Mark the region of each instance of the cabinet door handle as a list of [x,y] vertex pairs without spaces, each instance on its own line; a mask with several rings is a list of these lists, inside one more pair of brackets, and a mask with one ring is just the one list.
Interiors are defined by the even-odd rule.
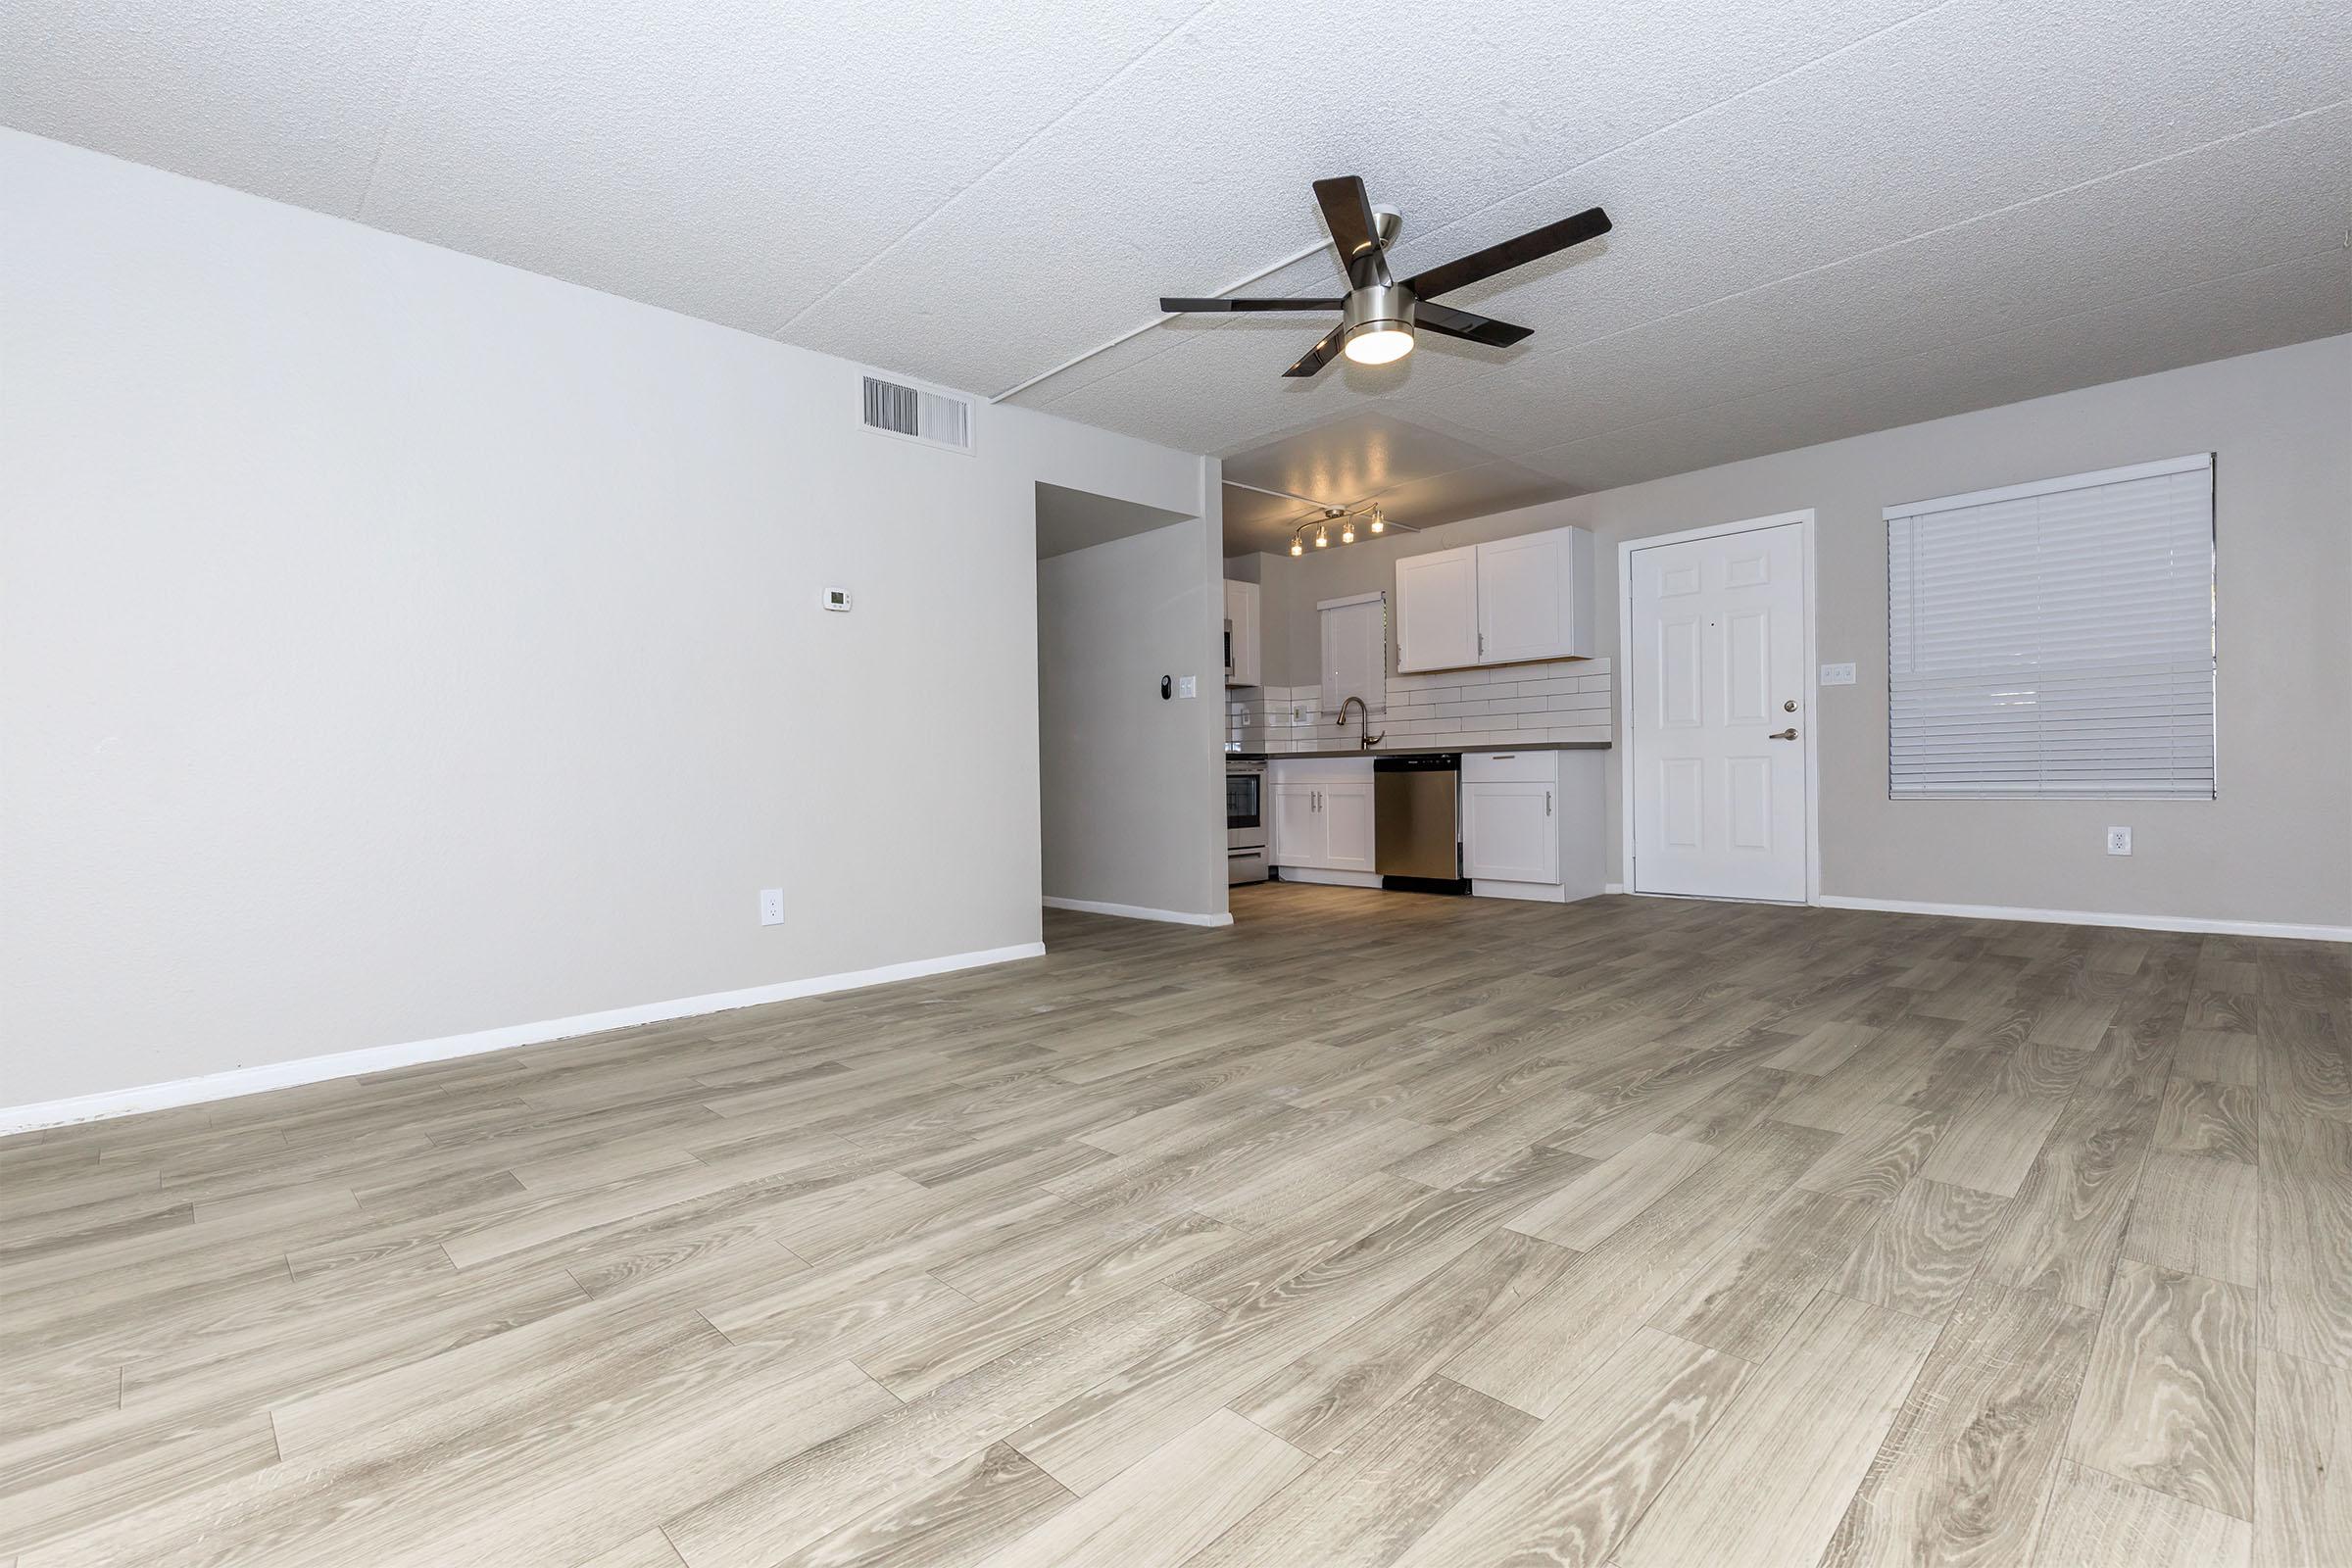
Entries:
[[1486,650],[1486,635],[1482,630],[1478,635],[1478,653],[1483,656]]
[[1551,816],[1553,808],[1552,799],[1552,792],[1548,789],[1545,793],[1546,812],[1547,817]]

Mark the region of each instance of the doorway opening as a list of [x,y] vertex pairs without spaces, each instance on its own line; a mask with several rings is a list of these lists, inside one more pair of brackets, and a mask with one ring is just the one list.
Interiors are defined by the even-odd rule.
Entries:
[[1223,667],[1217,648],[1223,613],[1220,565],[1205,518],[1040,481],[1037,490],[1038,734],[1041,901],[1050,907],[1199,925],[1227,924],[1223,771]]

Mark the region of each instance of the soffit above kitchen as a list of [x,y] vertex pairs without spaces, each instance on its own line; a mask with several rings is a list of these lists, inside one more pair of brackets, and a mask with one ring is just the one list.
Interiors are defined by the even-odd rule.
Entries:
[[1350,415],[1225,459],[1224,540],[1226,555],[1286,550],[1298,523],[1321,515],[1316,505],[1348,507],[1378,500],[1390,517],[1418,528],[1573,494],[1560,480],[1507,460],[1458,433],[1370,411]]
[[[977,394],[1232,461],[1238,474],[1325,461],[1343,438],[1458,440],[1481,461],[1409,476],[1389,511],[1402,524],[1610,485],[2352,329],[2352,7],[2278,1],[2049,7],[2038,0],[1747,0],[1486,8],[1470,27],[1455,5],[1390,8],[1376,84],[1322,91],[1361,11],[1330,1],[855,8],[730,3],[695,8],[395,0],[267,7],[229,0],[24,0],[0,18],[0,118],[8,124]],[[1160,317],[1161,294],[1328,295],[1337,276],[1310,182],[1348,173],[1403,216],[1393,260],[1410,273],[1596,205],[1615,220],[1605,237],[1448,296],[1449,303],[1536,329],[1510,349],[1430,338],[1397,364],[1281,376],[1322,327],[1294,316]]]

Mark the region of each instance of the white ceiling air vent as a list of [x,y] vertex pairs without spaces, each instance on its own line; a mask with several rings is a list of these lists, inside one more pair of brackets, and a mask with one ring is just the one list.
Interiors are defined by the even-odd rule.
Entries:
[[966,453],[971,449],[971,410],[969,400],[867,374],[862,377],[861,421],[868,430]]

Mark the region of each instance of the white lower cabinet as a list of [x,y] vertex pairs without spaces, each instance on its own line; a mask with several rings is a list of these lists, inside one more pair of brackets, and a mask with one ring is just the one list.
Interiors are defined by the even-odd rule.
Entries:
[[1467,871],[1473,879],[1547,884],[1557,880],[1558,849],[1555,785],[1551,783],[1490,781],[1466,785],[1464,807]]
[[1361,781],[1334,782],[1323,786],[1322,813],[1325,835],[1323,862],[1327,869],[1371,872],[1374,868],[1375,840],[1374,786],[1369,776]]
[[1465,865],[1475,895],[1567,903],[1602,892],[1604,813],[1602,753],[1533,751],[1510,753],[1471,753],[1463,758],[1463,833]]
[[[1559,902],[1589,898],[1602,892],[1604,872],[1603,752],[1526,751],[1463,755],[1460,793],[1464,865],[1475,895]],[[1375,887],[1375,790],[1371,758],[1347,758],[1270,761],[1268,791],[1272,803],[1270,863],[1293,879]]]
[[1338,759],[1270,763],[1269,772],[1274,807],[1271,851],[1271,863],[1280,868],[1371,875],[1374,861],[1374,793],[1370,759]]
[[1310,783],[1287,781],[1276,782],[1270,787],[1274,805],[1270,835],[1270,863],[1277,865],[1307,863],[1293,857],[1309,856],[1317,864],[1329,841],[1319,814],[1320,788]]

